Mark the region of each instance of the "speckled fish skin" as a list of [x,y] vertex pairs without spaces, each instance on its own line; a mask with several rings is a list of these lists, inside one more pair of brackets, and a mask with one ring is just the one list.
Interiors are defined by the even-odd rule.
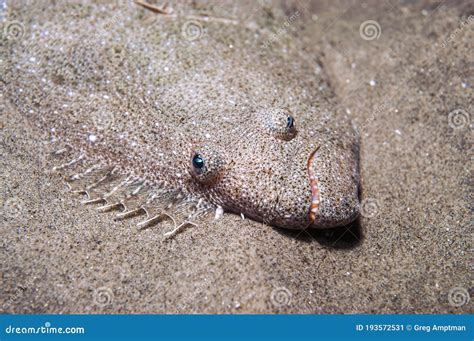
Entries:
[[[152,186],[159,183],[172,188],[179,188],[189,195],[202,198],[229,211],[280,227],[299,229],[309,227],[322,228],[345,225],[357,218],[359,210],[358,188],[359,184],[358,138],[347,115],[338,110],[324,72],[317,67],[317,57],[306,52],[303,43],[289,33],[283,34],[269,44],[264,28],[270,16],[276,28],[287,15],[277,6],[265,9],[272,15],[256,15],[248,21],[237,24],[223,20],[190,21],[201,34],[195,39],[185,32],[190,23],[188,14],[197,11],[197,5],[174,5],[174,16],[158,15],[134,5],[80,5],[50,4],[46,9],[51,20],[38,8],[12,9],[12,15],[25,26],[25,38],[16,42],[6,42],[7,65],[3,85],[8,100],[43,132],[53,135],[55,143],[69,144],[98,162],[115,165],[122,171],[142,177]],[[308,175],[313,172],[319,198],[311,219],[310,208],[315,199]],[[192,158],[197,154],[201,156],[205,165],[201,171],[193,167]],[[294,129],[286,127],[289,115],[294,118]],[[199,7],[213,12],[213,6],[203,3]],[[316,151],[314,161],[308,162],[310,155]],[[242,5],[242,13],[253,9]]]

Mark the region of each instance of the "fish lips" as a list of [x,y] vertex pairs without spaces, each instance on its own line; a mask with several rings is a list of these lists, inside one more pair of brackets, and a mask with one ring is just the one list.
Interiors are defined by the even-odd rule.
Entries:
[[360,211],[359,188],[359,170],[358,149],[352,146],[334,145],[323,145],[316,149],[308,156],[307,167],[311,192],[311,201],[308,216],[310,227],[315,228],[328,228],[348,225],[359,217]]

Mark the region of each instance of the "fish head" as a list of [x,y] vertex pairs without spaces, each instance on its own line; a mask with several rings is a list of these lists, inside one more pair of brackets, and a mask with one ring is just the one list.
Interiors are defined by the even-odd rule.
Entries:
[[226,136],[193,146],[189,158],[189,172],[198,189],[214,203],[234,212],[275,226],[294,229],[315,228],[326,228],[347,225],[359,216],[359,182],[358,145],[356,136],[350,125],[339,126],[336,124],[323,126],[316,116],[306,115],[299,125],[298,115],[285,108],[264,109],[256,110],[246,117],[243,124],[230,132],[226,131]]

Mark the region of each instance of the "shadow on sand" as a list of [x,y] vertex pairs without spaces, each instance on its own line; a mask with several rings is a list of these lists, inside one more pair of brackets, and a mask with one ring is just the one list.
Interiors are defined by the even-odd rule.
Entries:
[[356,247],[362,242],[363,238],[362,230],[359,219],[346,226],[326,229],[313,229],[309,228],[305,230],[291,230],[279,228],[275,228],[276,231],[286,236],[305,242],[312,242],[316,241],[322,245],[332,248],[339,249],[351,249]]

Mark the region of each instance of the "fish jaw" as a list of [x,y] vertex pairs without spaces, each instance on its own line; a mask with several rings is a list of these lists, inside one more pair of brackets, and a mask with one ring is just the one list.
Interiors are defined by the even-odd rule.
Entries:
[[309,182],[311,190],[311,201],[308,215],[311,228],[328,228],[348,225],[359,217],[360,206],[359,199],[359,180],[358,151],[355,146],[344,147],[333,145],[324,145],[311,153],[308,159],[308,170]]

